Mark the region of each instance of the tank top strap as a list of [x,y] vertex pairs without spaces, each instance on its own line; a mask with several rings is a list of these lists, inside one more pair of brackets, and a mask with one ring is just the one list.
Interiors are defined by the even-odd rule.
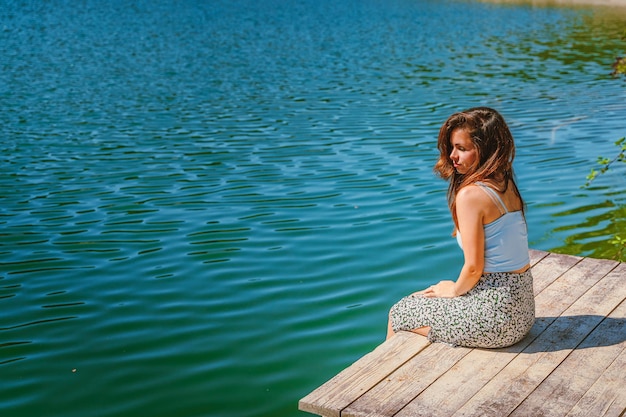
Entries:
[[501,198],[498,193],[486,184],[482,182],[476,182],[475,184],[485,191],[503,214],[508,213],[508,209]]

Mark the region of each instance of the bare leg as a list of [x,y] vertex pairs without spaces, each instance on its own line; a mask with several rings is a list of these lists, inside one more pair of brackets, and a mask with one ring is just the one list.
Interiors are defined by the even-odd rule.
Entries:
[[424,326],[416,329],[412,329],[411,332],[427,337],[429,332],[432,329],[428,326]]
[[393,330],[391,322],[390,314],[389,316],[387,329],[387,333],[386,340],[387,340],[392,337],[395,333]]

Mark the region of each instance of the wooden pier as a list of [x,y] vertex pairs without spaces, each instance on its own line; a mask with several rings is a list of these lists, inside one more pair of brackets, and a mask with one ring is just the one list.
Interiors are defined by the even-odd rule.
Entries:
[[431,344],[426,338],[409,332],[398,333],[299,401],[300,410],[327,417],[395,416],[399,417],[488,416],[581,416],[590,417],[626,415],[626,263],[530,250],[537,320],[527,337],[511,347],[500,349],[456,348],[440,343]]

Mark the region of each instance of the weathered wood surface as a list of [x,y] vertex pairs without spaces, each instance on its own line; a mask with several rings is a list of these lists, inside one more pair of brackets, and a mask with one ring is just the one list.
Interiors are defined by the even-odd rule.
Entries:
[[408,332],[400,332],[299,401],[300,410],[328,417],[503,416],[626,416],[626,264],[613,261],[578,257],[531,250],[537,320],[527,337],[514,346],[502,349],[453,348],[443,344],[431,344],[424,337]]

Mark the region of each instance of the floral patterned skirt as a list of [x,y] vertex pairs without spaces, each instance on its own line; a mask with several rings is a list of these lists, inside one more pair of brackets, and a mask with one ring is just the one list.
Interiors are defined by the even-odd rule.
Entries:
[[432,342],[441,342],[456,346],[491,348],[497,348],[509,346],[518,342],[530,331],[535,319],[535,305],[533,291],[533,279],[530,269],[522,274],[506,273],[485,273],[474,288],[462,296],[451,298],[429,298],[417,295],[411,295],[402,299],[391,308],[390,317],[393,331],[411,330],[426,326],[431,328],[427,338]]

